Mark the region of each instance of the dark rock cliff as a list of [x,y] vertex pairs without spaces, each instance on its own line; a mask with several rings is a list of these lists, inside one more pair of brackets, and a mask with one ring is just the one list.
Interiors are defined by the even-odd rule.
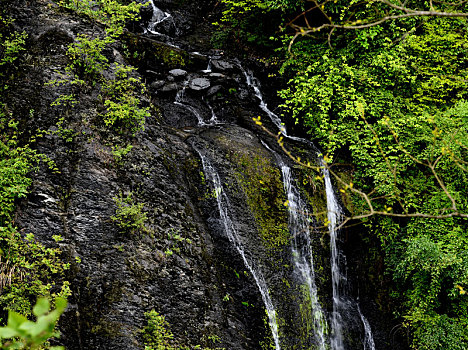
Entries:
[[[98,117],[96,92],[92,89],[80,95],[78,105],[72,108],[49,106],[67,88],[44,86],[48,82],[63,74],[67,62],[66,49],[79,33],[95,34],[101,32],[101,28],[81,17],[65,12],[49,1],[36,1],[33,6],[27,2],[16,2],[10,11],[17,26],[28,33],[28,56],[14,85],[9,90],[8,103],[22,121],[22,127],[33,133],[40,129],[54,131],[37,142],[37,149],[51,158],[58,165],[59,173],[54,173],[45,167],[35,174],[30,194],[20,205],[17,214],[17,225],[25,232],[33,232],[41,242],[52,245],[52,234],[61,234],[65,239],[59,244],[67,259],[73,264],[70,277],[73,293],[69,300],[69,308],[61,320],[62,341],[68,349],[140,349],[142,342],[139,330],[145,325],[144,313],[153,309],[164,315],[179,342],[192,347],[196,345],[211,346],[215,335],[220,338],[220,346],[230,349],[255,349],[268,332],[263,321],[262,303],[254,283],[244,273],[243,264],[216,227],[213,203],[202,199],[206,196],[201,177],[202,169],[197,155],[186,141],[193,130],[180,128],[195,126],[197,122],[190,110],[172,103],[177,89],[157,92],[150,87],[151,95],[143,96],[147,105],[152,101],[156,106],[146,121],[145,130],[134,137],[110,136],[99,123],[95,124]],[[146,233],[135,234],[123,233],[111,218],[117,207],[112,197],[131,194],[136,201],[144,204],[143,211],[147,214]],[[123,162],[116,162],[112,155],[112,145],[124,141],[134,146]],[[212,89],[209,95],[221,90],[228,94],[229,87],[218,83],[234,79],[219,72],[208,77]],[[167,59],[158,67],[142,67],[162,79],[167,87],[172,60]],[[245,112],[233,101],[218,109],[221,118],[224,113],[230,121]],[[115,45],[106,55],[111,62],[125,63],[121,46]],[[244,147],[257,150],[261,145],[251,136],[244,140]],[[60,129],[69,129],[72,137],[66,138],[56,125],[60,118],[65,118]],[[188,27],[202,8],[199,2],[186,23]],[[199,63],[191,63],[188,68],[195,69],[207,64],[207,59],[198,57]],[[201,79],[201,74],[194,72],[191,82]],[[200,113],[212,115],[206,104]],[[197,95],[197,85],[193,84],[191,91]],[[219,97],[219,106],[227,101]],[[155,43],[166,51],[166,46]],[[236,133],[248,133],[232,129]]]

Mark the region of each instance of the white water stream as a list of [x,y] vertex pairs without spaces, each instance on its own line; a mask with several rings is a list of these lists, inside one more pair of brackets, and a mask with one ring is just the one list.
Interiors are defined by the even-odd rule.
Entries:
[[215,125],[220,123],[214,110],[212,106],[206,101],[205,102],[209,108],[211,112],[211,117],[208,124],[211,125]]
[[188,110],[189,111],[197,118],[198,122],[198,126],[204,126],[208,125],[204,122],[202,115],[195,108],[187,104],[185,100],[185,94],[186,86],[187,82],[185,82],[183,88],[177,92],[175,99],[174,104],[178,105]]
[[338,231],[337,227],[340,221],[341,211],[334,193],[328,170],[323,165],[323,172],[326,192],[327,204],[327,210],[328,228],[330,236],[331,266],[332,287],[333,307],[331,322],[332,329],[331,346],[332,350],[340,350],[344,349],[342,329],[342,320],[340,312],[345,305],[340,294],[340,287],[341,283],[345,278],[340,271],[339,251],[337,247],[337,237]]
[[302,281],[307,287],[309,293],[310,305],[313,322],[315,341],[319,350],[327,350],[327,344],[326,334],[328,333],[328,327],[323,310],[319,302],[317,286],[315,280],[315,274],[311,243],[309,225],[309,215],[305,203],[303,202],[291,176],[291,169],[287,166],[280,163],[283,177],[284,188],[288,198],[289,218],[289,227],[292,238],[291,243],[292,254],[295,265],[295,270],[299,275]]
[[[342,213],[333,189],[329,173],[322,159],[320,158],[325,184],[327,203],[327,210],[328,228],[330,236],[331,266],[332,287],[333,309],[331,319],[331,335],[330,344],[332,350],[344,350],[343,331],[343,322],[341,312],[345,310],[347,311],[351,308],[360,308],[358,304],[351,300],[345,300],[341,294],[342,283],[346,278],[341,271],[340,257],[341,253],[338,248],[337,244],[338,234],[338,227]],[[254,77],[252,72],[247,70],[238,64],[246,79],[246,83],[254,90],[255,95],[259,100],[259,106],[269,117],[279,130],[284,137],[297,141],[310,145],[310,141],[297,137],[289,136],[285,127],[278,115],[272,112],[264,101],[260,88],[260,82]],[[364,327],[365,333],[364,350],[375,350],[374,341],[369,322],[367,320],[358,309],[358,312]],[[316,321],[314,316],[314,321],[316,325],[322,321]],[[318,333],[317,337],[321,338],[323,334]],[[308,272],[312,274],[313,270]]]
[[266,282],[259,268],[254,265],[256,264],[246,256],[246,253],[240,237],[232,220],[229,215],[230,209],[230,204],[229,199],[225,193],[220,179],[216,170],[212,165],[207,157],[205,156],[194,146],[194,148],[198,153],[201,159],[204,172],[206,177],[213,184],[219,212],[223,224],[224,230],[229,240],[235,247],[240,256],[241,256],[245,266],[253,277],[259,290],[268,315],[270,328],[271,330],[276,350],[280,350],[279,334],[275,308],[270,297]]
[[156,7],[153,1],[154,0],[149,0],[150,3],[152,7],[153,11],[152,17],[148,25],[147,29],[150,33],[160,35],[162,34],[154,30],[156,26],[164,21],[168,20],[172,20],[173,21],[175,27],[175,25],[174,21],[171,15],[167,12],[165,12]]
[[286,128],[283,124],[280,118],[274,113],[270,110],[264,100],[260,89],[261,87],[260,83],[257,78],[255,78],[250,70],[248,71],[239,64],[238,66],[243,73],[246,79],[247,84],[254,90],[256,97],[260,100],[259,106],[269,117],[271,120],[277,127],[283,135],[288,136]]
[[364,327],[365,334],[364,335],[363,350],[375,350],[375,345],[370,325],[368,321],[362,313],[358,303],[357,308],[358,312]]

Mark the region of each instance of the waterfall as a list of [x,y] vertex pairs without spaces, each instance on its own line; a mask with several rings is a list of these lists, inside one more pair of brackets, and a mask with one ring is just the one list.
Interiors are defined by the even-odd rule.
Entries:
[[205,101],[207,105],[211,112],[211,117],[208,124],[210,125],[214,125],[219,124],[219,122],[216,115],[214,110],[212,106],[207,102],[209,101]]
[[241,256],[245,266],[253,277],[259,290],[267,312],[269,320],[269,324],[275,345],[275,350],[280,350],[279,335],[275,309],[271,300],[266,282],[259,268],[255,266],[254,262],[249,260],[247,256],[240,237],[237,232],[236,228],[229,215],[230,209],[230,204],[229,199],[225,193],[219,176],[216,170],[212,165],[207,157],[206,157],[194,146],[193,146],[199,155],[202,162],[203,168],[206,178],[210,180],[214,187],[218,208],[219,214],[223,224],[224,230],[229,240],[234,246],[239,254]]
[[287,133],[286,128],[279,117],[269,109],[263,98],[260,88],[261,87],[260,83],[257,78],[254,77],[251,71],[247,71],[242,65],[238,64],[238,66],[244,75],[246,79],[247,85],[253,88],[256,97],[260,100],[259,107],[265,112],[280,131],[283,135],[288,136]]
[[358,303],[357,308],[359,315],[364,327],[364,331],[365,333],[364,335],[363,350],[375,350],[375,345],[370,325],[368,321],[362,313]]
[[205,123],[203,118],[199,112],[193,107],[187,104],[185,100],[185,92],[187,84],[187,82],[184,82],[182,89],[179,90],[176,95],[175,99],[174,104],[178,105],[188,110],[189,111],[197,118],[198,122],[198,126],[206,126],[207,124]]
[[[327,202],[327,210],[328,228],[330,236],[331,268],[333,309],[331,319],[331,327],[332,335],[330,340],[331,350],[344,350],[343,329],[343,323],[342,311],[348,312],[359,307],[356,302],[348,298],[345,299],[340,290],[347,278],[342,274],[340,265],[340,257],[342,254],[339,250],[337,245],[338,235],[338,227],[342,213],[334,192],[329,173],[323,161],[319,156],[324,177]],[[244,69],[238,62],[238,66],[246,78],[247,85],[253,88],[255,95],[259,100],[259,106],[269,117],[279,130],[284,137],[293,140],[313,146],[311,142],[301,138],[288,135],[286,129],[278,115],[272,112],[264,101],[260,88],[260,82],[253,75],[252,71]],[[373,337],[369,323],[358,308],[358,312],[364,327],[365,335],[364,348],[366,349],[375,350]],[[317,320],[314,314],[314,322],[316,326],[322,323],[319,316]],[[312,268],[309,272],[312,280],[313,264]],[[320,338],[324,335],[318,334],[317,337]]]
[[207,73],[211,73],[212,71],[212,62],[211,58],[209,58],[208,63],[206,69],[202,70],[202,72]]
[[[167,12],[165,12],[156,7],[153,0],[149,0],[150,3],[152,7],[153,11],[152,17],[148,25],[147,29],[150,33],[158,35],[162,33],[155,31],[156,24],[157,25],[161,23],[166,20],[171,19],[175,27],[175,25],[174,21],[171,15]],[[176,30],[177,32],[177,27]]]
[[322,160],[324,178],[327,202],[327,208],[328,228],[330,235],[331,267],[333,306],[331,325],[332,330],[331,345],[331,350],[344,350],[343,331],[343,313],[348,313],[353,310],[357,311],[364,328],[364,339],[363,346],[364,350],[375,350],[375,346],[370,324],[361,311],[358,302],[350,298],[346,294],[346,287],[347,279],[341,270],[342,261],[346,260],[338,248],[338,228],[342,213],[333,189],[329,173]]
[[331,266],[332,288],[333,304],[333,308],[331,325],[332,331],[331,346],[332,350],[340,350],[344,349],[342,330],[342,318],[340,312],[345,303],[342,299],[340,288],[341,283],[345,278],[342,274],[340,269],[339,252],[337,246],[337,236],[338,232],[337,227],[339,224],[341,214],[341,210],[334,193],[328,170],[324,165],[323,170],[327,202],[327,208],[328,228],[330,236]]
[[328,328],[323,311],[318,299],[317,287],[315,281],[315,275],[312,251],[311,246],[309,224],[309,215],[305,204],[302,200],[291,176],[291,171],[289,167],[283,164],[280,164],[282,172],[285,192],[287,193],[289,212],[289,227],[292,238],[291,243],[292,255],[294,260],[295,268],[302,282],[306,284],[308,289],[315,333],[314,332],[315,341],[319,350],[327,350],[327,345],[326,336]]

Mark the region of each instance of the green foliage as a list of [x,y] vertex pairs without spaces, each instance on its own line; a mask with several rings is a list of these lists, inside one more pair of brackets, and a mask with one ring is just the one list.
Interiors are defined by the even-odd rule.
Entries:
[[123,164],[123,161],[127,154],[132,150],[133,146],[130,144],[129,143],[126,147],[114,146],[112,148],[112,155],[114,160],[116,164],[121,165]]
[[135,68],[115,63],[113,71],[115,77],[111,80],[104,79],[102,73],[110,68],[109,61],[105,54],[105,50],[123,33],[125,23],[130,20],[136,20],[139,13],[139,8],[143,5],[132,2],[126,5],[114,0],[101,0],[94,3],[82,1],[60,1],[61,6],[87,16],[93,20],[104,23],[106,27],[106,34],[103,38],[99,37],[93,38],[83,34],[78,34],[76,41],[69,45],[67,53],[69,61],[66,71],[69,76],[65,79],[52,81],[48,85],[68,85],[75,91],[71,94],[62,95],[53,102],[51,106],[59,106],[63,105],[73,108],[81,89],[101,83],[101,96],[105,110],[102,116],[105,125],[121,134],[129,132],[134,135],[139,131],[143,130],[146,117],[150,115],[147,108],[141,107],[138,94],[146,92],[140,78],[133,77]]
[[92,20],[105,24],[108,36],[115,38],[122,34],[126,23],[130,21],[136,21],[139,17],[139,9],[145,4],[132,1],[125,5],[121,1],[111,0],[100,0],[94,1],[91,5],[88,1],[66,0],[62,0],[58,3],[63,7],[74,11],[80,14],[88,16]]
[[[39,162],[45,162],[53,169],[53,163],[44,156],[32,149],[29,144],[19,141],[24,138],[20,130],[18,122],[10,112],[8,107],[4,102],[3,94],[6,89],[8,80],[12,78],[12,73],[17,70],[26,37],[25,33],[20,34],[14,31],[10,21],[0,16],[0,87],[0,124],[0,286],[1,290],[0,297],[1,320],[5,318],[7,310],[19,312],[27,317],[32,315],[32,303],[39,295],[52,299],[55,295],[68,296],[70,292],[69,283],[64,280],[64,273],[70,266],[60,260],[60,250],[56,248],[48,248],[37,242],[32,234],[20,235],[14,224],[16,205],[18,201],[26,196],[32,181],[29,177],[30,173],[35,171]],[[53,239],[59,240],[60,236],[54,236]]]
[[113,197],[113,199],[116,205],[116,212],[114,216],[111,216],[111,219],[116,222],[119,227],[125,232],[135,234],[141,232],[147,232],[145,225],[146,220],[147,222],[147,214],[143,211],[144,203],[135,203],[133,199],[133,195],[131,193],[127,196],[125,198],[121,192],[120,195]]
[[24,32],[20,33],[14,30],[12,24],[13,20],[3,15],[0,8],[0,79],[2,80],[2,84],[0,84],[0,93],[8,89],[8,81],[15,78],[13,74],[16,69],[16,65],[15,64],[21,56],[21,54],[25,49],[25,41],[28,35]]
[[[179,345],[170,329],[170,326],[163,315],[161,315],[153,309],[149,312],[144,313],[147,319],[147,324],[141,331],[145,346],[145,350],[187,350],[191,349],[208,350],[212,349],[215,350],[226,350],[223,348],[213,348],[203,347],[199,345],[191,346]],[[203,335],[202,340],[210,342],[214,345],[220,341],[220,339],[215,333],[207,336]]]
[[25,50],[24,46],[27,35],[25,32],[19,33],[13,30],[12,27],[13,20],[0,15],[0,69],[2,69],[6,66],[11,66],[20,56],[21,52]]
[[89,81],[94,81],[101,72],[108,67],[108,60],[102,53],[107,44],[111,42],[109,39],[102,39],[98,38],[90,39],[87,35],[79,34],[76,42],[69,45],[67,54],[70,60],[70,63],[68,69],[82,79],[85,79]]
[[60,316],[66,308],[67,303],[64,298],[55,298],[55,310],[49,311],[50,304],[47,298],[39,298],[33,309],[34,316],[37,318],[36,322],[30,321],[24,316],[13,311],[9,311],[7,326],[0,328],[0,339],[13,339],[2,344],[2,349],[37,349],[64,350],[63,346],[43,347],[43,344],[49,339],[53,337],[58,337],[59,333],[54,331],[56,324]]
[[[1,105],[0,110],[0,258],[1,263],[0,284],[3,288],[0,298],[0,307],[4,310],[13,310],[29,317],[32,308],[31,301],[38,296],[52,297],[51,293],[52,289],[60,290],[59,294],[65,297],[69,295],[69,289],[68,282],[64,281],[64,273],[70,266],[60,260],[60,250],[56,248],[47,248],[37,242],[32,234],[22,236],[14,226],[14,213],[17,200],[26,196],[31,180],[28,176],[35,168],[37,163],[42,160],[48,160],[43,156],[38,154],[27,145],[21,147],[18,140],[19,135],[18,124],[12,117],[5,112],[5,106]],[[59,235],[55,237],[59,241]]]
[[271,47],[272,45],[270,38],[278,29],[281,22],[282,11],[290,5],[295,8],[297,3],[292,0],[290,4],[284,5],[290,1],[241,0],[241,1],[227,0],[222,0],[223,8],[222,17],[219,22],[213,23],[217,28],[212,37],[212,43],[215,47],[222,48],[237,48],[249,45],[251,49],[255,49],[260,46]]
[[150,310],[152,311],[145,313],[147,320],[147,325],[143,328],[142,332],[145,343],[145,350],[171,350],[176,348],[172,345],[174,342],[174,337],[164,316],[161,315],[154,310]]
[[[373,210],[392,215],[401,215],[401,218],[375,217],[364,220],[369,233],[380,238],[395,285],[394,295],[402,302],[395,314],[402,317],[412,336],[412,349],[451,349],[466,348],[468,314],[465,290],[467,286],[468,262],[466,253],[467,219],[444,217],[449,213],[468,213],[467,191],[468,107],[467,65],[466,60],[468,52],[466,24],[464,20],[432,18],[415,23],[414,19],[384,24],[368,29],[337,34],[330,47],[326,40],[301,38],[292,47],[292,54],[283,67],[283,73],[291,76],[288,87],[279,93],[285,102],[284,109],[320,143],[327,161],[345,161],[354,165],[352,185],[369,194]],[[363,197],[352,191],[350,181],[338,183],[355,215],[364,215],[372,211]],[[368,20],[381,15],[365,9],[349,14],[341,2],[327,4],[329,13],[334,5],[339,20],[345,20],[345,14]],[[425,218],[411,217],[415,213],[429,216]]]
[[104,104],[106,108],[106,112],[103,117],[106,125],[111,127],[121,133],[123,133],[128,130],[134,134],[144,129],[145,119],[150,116],[148,107],[144,108],[139,107],[140,101],[136,93],[144,93],[145,90],[140,78],[128,76],[134,71],[133,67],[115,64],[115,79],[104,83],[102,89],[103,98],[105,99]]

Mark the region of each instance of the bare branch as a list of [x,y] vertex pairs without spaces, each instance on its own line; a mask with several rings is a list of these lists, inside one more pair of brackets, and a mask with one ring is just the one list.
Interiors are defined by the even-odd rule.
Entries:
[[[452,207],[441,209],[437,212],[446,214],[414,212],[416,213],[410,213],[397,194],[395,199],[398,203],[403,211],[403,213],[395,213],[389,208],[385,211],[375,209],[372,202],[376,200],[381,200],[389,197],[389,195],[381,196],[370,198],[375,191],[375,189],[368,193],[363,192],[352,185],[346,182],[333,170],[331,165],[323,161],[323,166],[317,166],[313,165],[309,162],[305,162],[293,155],[285,146],[281,133],[275,134],[270,131],[261,123],[259,119],[254,118],[254,120],[267,134],[276,139],[283,152],[293,161],[297,164],[306,168],[312,169],[318,173],[322,172],[325,167],[329,173],[343,189],[351,192],[364,200],[368,208],[366,213],[348,216],[344,216],[343,220],[338,228],[343,228],[350,220],[360,220],[372,217],[377,215],[382,216],[400,218],[416,218],[439,219],[445,219],[453,217],[468,218],[468,213],[460,212],[458,208],[455,200],[446,187],[444,183],[435,169],[439,161],[442,159],[443,155],[439,155],[435,161],[431,163],[430,161],[424,162],[414,157],[403,147],[394,131],[387,125],[395,140],[400,149],[415,163],[429,168],[437,183],[446,196],[452,202]],[[366,121],[366,124],[374,134],[378,143],[378,138],[373,129]],[[387,164],[395,177],[396,169]],[[379,144],[379,149],[383,157],[383,150]],[[322,215],[324,213],[315,213],[314,216]]]
[[[359,21],[350,22],[349,24],[335,24],[328,15],[324,12],[323,7],[330,1],[328,0],[321,4],[320,5],[314,0],[314,6],[304,11],[293,19],[287,25],[296,31],[289,45],[288,49],[290,50],[294,42],[300,35],[304,36],[321,31],[325,29],[329,29],[332,31],[337,29],[350,30],[356,30],[370,28],[385,23],[385,22],[400,19],[415,17],[440,17],[455,18],[460,17],[464,18],[468,17],[468,13],[460,12],[447,12],[434,10],[433,4],[432,0],[430,0],[430,10],[420,10],[408,8],[405,3],[401,5],[395,4],[387,0],[379,0],[374,3],[380,3],[388,7],[390,10],[404,12],[400,14],[387,15],[375,20],[370,21],[369,23],[359,24]],[[316,9],[320,10],[321,12],[329,22],[316,27],[311,27],[306,18],[307,13]],[[304,17],[307,26],[305,27],[294,24],[300,17]],[[330,41],[331,33],[329,33],[328,38],[330,48],[331,46]],[[462,4],[467,1],[462,1],[456,5]]]

